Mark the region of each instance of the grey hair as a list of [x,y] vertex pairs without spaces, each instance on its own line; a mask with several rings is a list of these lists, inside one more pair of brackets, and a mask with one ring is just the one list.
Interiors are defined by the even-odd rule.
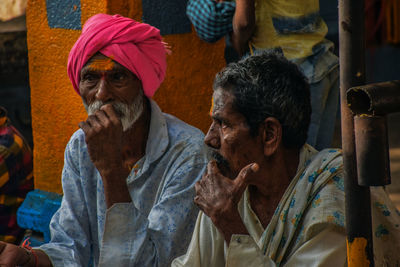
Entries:
[[213,86],[214,90],[220,89],[225,90],[233,94],[234,98],[234,108],[245,117],[251,133],[254,137],[257,133],[260,125],[267,117],[274,117],[281,123],[282,127],[283,143],[286,148],[299,148],[306,143],[308,127],[310,122],[311,110],[309,85],[305,77],[295,64],[289,61],[276,52],[264,52],[257,55],[251,56],[236,63],[231,63],[216,75]]

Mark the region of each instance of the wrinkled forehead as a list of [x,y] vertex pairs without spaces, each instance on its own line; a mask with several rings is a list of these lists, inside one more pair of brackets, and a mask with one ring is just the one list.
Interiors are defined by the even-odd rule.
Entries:
[[213,94],[212,103],[211,114],[222,110],[227,109],[233,110],[234,96],[229,90],[226,90],[222,88],[219,88],[215,89]]

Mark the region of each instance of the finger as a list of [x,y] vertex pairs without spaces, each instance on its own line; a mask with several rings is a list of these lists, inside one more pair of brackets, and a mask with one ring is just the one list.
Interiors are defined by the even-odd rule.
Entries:
[[110,124],[110,120],[106,113],[102,110],[98,110],[98,112],[97,110],[95,114],[97,118],[97,119],[101,126],[106,127],[108,127]]
[[199,207],[199,209],[206,213],[207,207],[207,206],[204,200],[201,196],[197,195],[194,199],[194,203]]
[[80,122],[78,125],[84,132],[86,136],[91,130],[91,129],[90,125],[86,122]]
[[236,185],[236,189],[239,191],[244,191],[244,189],[248,186],[250,178],[251,178],[253,174],[257,172],[259,168],[259,165],[256,163],[252,163],[247,165],[239,172],[239,173],[234,182]]
[[219,174],[220,172],[216,161],[214,160],[210,160],[207,166],[207,173],[210,174]]
[[94,115],[90,115],[87,119],[86,122],[92,127],[90,128],[97,132],[102,128],[102,126],[96,114],[96,112]]
[[6,246],[6,243],[1,241],[0,242],[0,255],[2,253]]
[[200,181],[197,181],[195,184],[195,190],[197,196],[198,194],[201,190],[202,187]]
[[205,175],[203,178],[195,183],[195,187],[196,193],[201,192],[205,193],[209,191],[209,188],[213,183],[210,178],[209,175]]
[[113,104],[108,104],[104,105],[99,109],[105,112],[105,114],[113,124],[118,125],[120,122],[120,117],[115,110],[112,105]]

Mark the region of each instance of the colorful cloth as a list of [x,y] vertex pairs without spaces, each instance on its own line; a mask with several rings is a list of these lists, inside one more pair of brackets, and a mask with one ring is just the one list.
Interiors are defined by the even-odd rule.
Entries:
[[67,68],[69,77],[76,92],[79,94],[80,71],[89,59],[98,52],[116,61],[128,69],[133,73],[141,80],[144,92],[147,97],[151,98],[159,87],[165,77],[166,67],[166,49],[158,29],[147,24],[138,22],[132,19],[117,15],[97,14],[87,20],[83,28],[80,36],[71,50],[69,55]]
[[187,6],[186,13],[188,17],[192,23],[195,29],[198,36],[204,41],[212,43],[217,41],[229,33],[233,30],[232,21],[234,15],[236,3],[235,2],[225,1],[221,2],[217,2],[214,0],[189,0]]
[[33,189],[33,177],[32,173],[33,167],[31,149],[20,133],[10,124],[5,114],[5,110],[0,107],[0,240],[13,243],[18,243],[22,237],[24,232],[17,224],[16,216],[18,207],[21,205],[27,193]]
[[163,114],[155,102],[151,100],[151,120],[145,155],[133,168],[126,180],[132,201],[128,203],[118,203],[107,209],[101,176],[90,160],[83,131],[79,130],[72,136],[66,148],[62,182],[64,194],[60,209],[56,212],[50,223],[51,242],[38,248],[48,254],[54,266],[87,266],[90,261],[95,266],[169,266],[172,259],[184,253],[189,243],[198,211],[193,202],[194,194],[194,185],[205,170],[208,160],[202,132],[170,115]]
[[[318,152],[306,144],[301,151],[299,165],[297,173],[288,187],[276,209],[274,214],[265,230],[254,212],[251,208],[249,191],[246,190],[238,206],[239,212],[250,235],[233,235],[228,247],[224,241],[224,237],[213,224],[209,217],[200,212],[187,254],[173,261],[172,266],[204,266],[211,267],[223,266],[236,267],[281,266],[345,266],[346,262],[345,211],[344,196],[344,186],[341,155],[339,150],[328,149]],[[374,222],[374,231],[379,238],[394,241],[398,238],[399,231],[398,227],[399,215],[393,212],[381,187],[380,191],[370,195],[381,209],[381,213],[388,215],[392,211],[391,222],[379,223]],[[399,263],[400,256],[393,253],[399,246],[397,241],[392,251],[388,252],[382,242],[376,241],[380,248],[375,252],[376,260],[376,266],[386,266],[377,263]],[[380,200],[375,200],[378,194]]]

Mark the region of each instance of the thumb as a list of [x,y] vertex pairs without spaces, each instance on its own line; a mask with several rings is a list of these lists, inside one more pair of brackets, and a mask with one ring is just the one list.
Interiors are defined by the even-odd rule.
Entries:
[[259,170],[259,165],[256,163],[251,163],[242,168],[242,169],[234,181],[235,181],[236,184],[239,191],[245,191],[243,190],[247,187],[248,183],[250,177]]

